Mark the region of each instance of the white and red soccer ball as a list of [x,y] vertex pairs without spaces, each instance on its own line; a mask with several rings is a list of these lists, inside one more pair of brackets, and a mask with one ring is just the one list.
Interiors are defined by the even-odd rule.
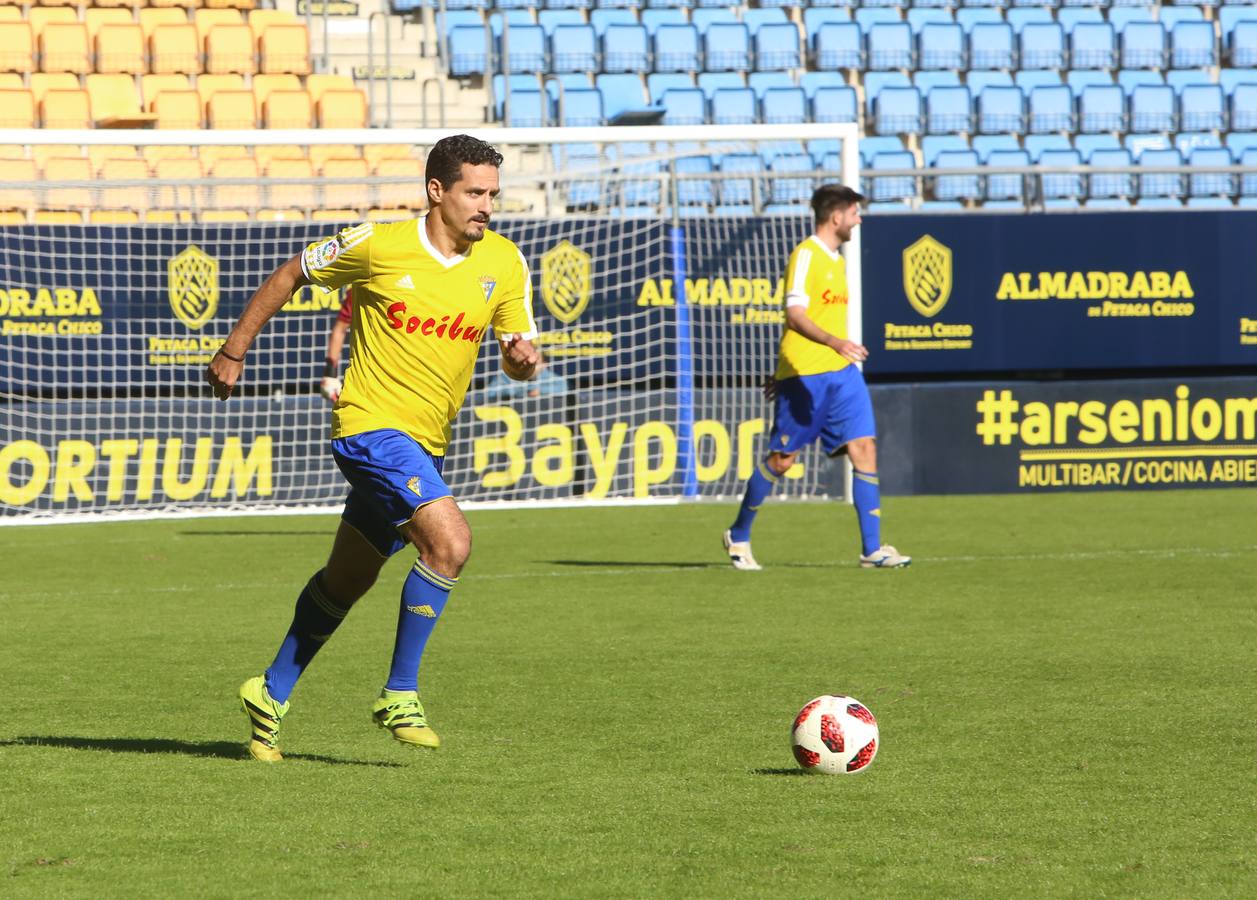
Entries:
[[807,771],[828,774],[847,774],[863,771],[871,764],[878,750],[879,731],[875,718],[868,708],[852,697],[825,695],[808,701],[794,719],[791,737],[793,754],[800,767]]

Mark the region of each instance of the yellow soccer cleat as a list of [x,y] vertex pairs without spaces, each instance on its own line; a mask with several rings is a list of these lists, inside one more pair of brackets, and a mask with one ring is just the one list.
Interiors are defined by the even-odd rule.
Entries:
[[250,720],[251,736],[248,746],[249,753],[255,759],[265,762],[280,762],[283,758],[278,747],[278,737],[280,722],[289,709],[289,703],[279,704],[271,698],[266,689],[264,676],[257,676],[244,681],[239,690],[240,706]]
[[379,727],[389,729],[396,740],[409,745],[437,749],[440,745],[440,739],[428,724],[416,691],[392,691],[385,688],[372,707],[372,716]]

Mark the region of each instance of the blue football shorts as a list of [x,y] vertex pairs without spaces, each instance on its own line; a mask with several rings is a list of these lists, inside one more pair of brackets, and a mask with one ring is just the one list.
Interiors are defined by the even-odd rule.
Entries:
[[792,453],[803,449],[819,437],[825,454],[835,455],[851,440],[863,437],[876,437],[875,422],[870,396],[861,372],[854,364],[837,371],[787,378],[777,382],[774,422],[769,443],[769,452]]
[[336,439],[331,442],[333,455],[338,466],[351,486],[341,518],[370,542],[380,555],[387,558],[406,545],[397,528],[410,520],[416,509],[453,494],[442,478],[444,457],[435,457],[406,433],[390,429],[381,429]]

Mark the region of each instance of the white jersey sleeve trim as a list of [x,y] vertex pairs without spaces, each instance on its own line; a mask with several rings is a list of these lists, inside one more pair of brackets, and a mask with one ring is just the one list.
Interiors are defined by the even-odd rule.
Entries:
[[531,341],[538,337],[539,332],[533,312],[533,295],[530,270],[522,252],[516,247],[520,262],[524,283],[524,292],[522,300],[529,328],[524,332],[497,334],[498,339],[508,341],[515,337]]

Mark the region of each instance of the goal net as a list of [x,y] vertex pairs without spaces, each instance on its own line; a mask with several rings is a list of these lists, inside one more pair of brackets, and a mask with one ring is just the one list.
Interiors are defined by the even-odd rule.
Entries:
[[[218,403],[204,383],[204,370],[253,292],[271,271],[309,243],[359,221],[409,218],[423,213],[423,155],[446,131],[94,132],[0,131],[0,270],[0,522],[27,522],[106,514],[152,515],[335,508],[346,492],[327,446],[330,406],[318,393],[328,335],[340,305],[340,295],[303,287],[272,321],[253,346],[242,382],[230,402]],[[783,316],[782,276],[789,252],[811,229],[807,198],[821,181],[857,182],[856,129],[843,124],[744,127],[724,126],[481,130],[505,154],[500,202],[492,227],[518,243],[529,262],[545,369],[536,382],[513,383],[500,374],[494,341],[485,341],[455,432],[444,474],[461,502],[645,502],[737,497],[763,451],[771,414],[759,387],[773,369]],[[779,497],[837,496],[844,492],[843,469],[818,453],[804,456],[776,492]],[[852,335],[860,334],[859,245],[847,245]]]

